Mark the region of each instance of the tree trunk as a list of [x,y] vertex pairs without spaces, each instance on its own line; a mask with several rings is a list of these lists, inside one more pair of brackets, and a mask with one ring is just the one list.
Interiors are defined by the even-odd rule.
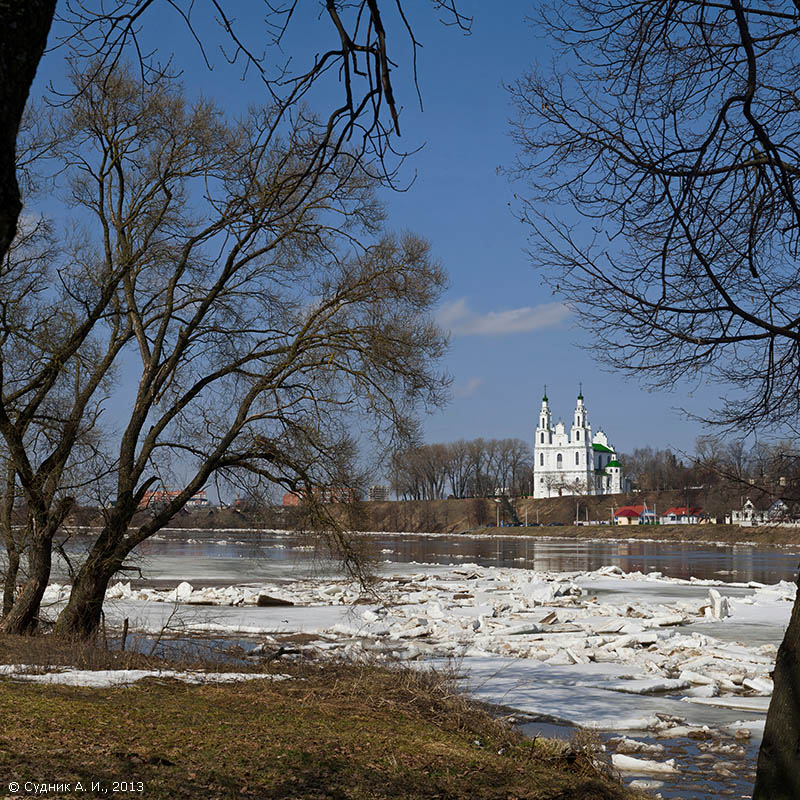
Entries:
[[19,572],[20,560],[19,553],[16,547],[12,548],[7,548],[7,567],[5,575],[3,591],[3,604],[2,617],[4,618],[8,616],[15,601],[17,576]]
[[[53,633],[66,638],[84,640],[93,637],[100,625],[104,598],[110,580],[121,566],[129,551],[123,547],[113,547],[104,531],[84,564],[78,572],[73,582],[71,594],[67,604],[60,614]],[[106,543],[100,543],[105,535]]]
[[774,689],[767,715],[764,735],[759,753],[753,800],[795,800],[800,797],[800,651],[800,587],[792,611],[790,622],[779,649],[773,674]]
[[51,557],[52,535],[41,535],[32,540],[28,551],[29,567],[29,576],[21,593],[0,624],[0,632],[25,635],[34,633],[38,626],[41,601],[48,583],[51,569]]
[[16,232],[17,219],[21,208],[20,193],[16,178],[16,139],[23,111],[48,35],[57,0],[27,0],[23,4],[17,0],[0,0],[0,259],[4,256]]

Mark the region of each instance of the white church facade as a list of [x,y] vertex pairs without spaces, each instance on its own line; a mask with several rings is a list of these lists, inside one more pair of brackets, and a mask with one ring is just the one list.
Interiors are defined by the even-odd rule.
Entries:
[[545,498],[566,495],[593,495],[616,494],[629,490],[629,483],[622,475],[622,467],[613,448],[604,432],[599,431],[593,435],[581,390],[578,396],[572,424],[568,432],[563,422],[553,423],[545,389],[535,435],[534,450],[534,498]]

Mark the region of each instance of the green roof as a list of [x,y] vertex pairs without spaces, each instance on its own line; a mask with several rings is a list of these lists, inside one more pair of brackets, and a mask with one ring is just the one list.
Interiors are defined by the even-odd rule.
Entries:
[[595,451],[600,452],[613,453],[614,451],[604,445],[597,443],[593,443],[592,446]]
[[608,462],[607,467],[621,467],[621,466],[620,462],[615,459],[612,459],[612,460]]

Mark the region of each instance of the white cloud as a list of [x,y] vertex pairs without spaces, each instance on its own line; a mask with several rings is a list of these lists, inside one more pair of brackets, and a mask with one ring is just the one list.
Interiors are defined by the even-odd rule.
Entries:
[[465,383],[456,385],[453,390],[455,398],[466,398],[475,394],[483,382],[483,379],[479,377],[472,377]]
[[438,317],[440,325],[451,332],[454,336],[465,335],[497,335],[528,332],[556,325],[568,317],[569,311],[563,304],[556,302],[499,311],[492,311],[481,314],[469,308],[465,297],[445,304],[441,307]]

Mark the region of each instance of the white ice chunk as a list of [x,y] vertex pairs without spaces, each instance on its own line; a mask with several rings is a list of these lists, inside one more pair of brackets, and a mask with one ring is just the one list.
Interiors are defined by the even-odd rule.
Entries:
[[687,690],[684,694],[688,697],[715,697],[719,696],[720,692],[718,685],[715,683],[701,685],[695,686]]
[[702,674],[688,669],[683,669],[680,674],[679,677],[684,680],[688,681],[693,684],[706,685],[716,684],[714,679]]
[[773,682],[770,678],[764,677],[756,677],[754,678],[745,678],[742,682],[744,686],[753,690],[759,694],[767,696],[773,694]]
[[615,717],[598,718],[584,724],[584,727],[592,729],[610,731],[642,731],[655,730],[659,728],[661,724],[661,720],[655,716],[641,717],[627,717],[619,716]]
[[610,739],[608,743],[613,746],[616,752],[624,754],[643,753],[653,755],[663,755],[665,751],[665,747],[661,744],[645,742],[623,736],[618,738]]
[[648,759],[638,759],[622,754],[616,754],[612,755],[612,765],[620,771],[638,773],[649,773],[672,774],[677,773],[674,759],[670,759],[664,762],[659,762]]
[[731,615],[728,598],[721,595],[718,590],[711,588],[709,594],[710,607],[707,606],[705,610],[706,616],[710,616],[716,619],[723,619]]
[[651,779],[634,779],[627,785],[632,789],[649,791],[658,789],[664,786],[664,782]]
[[700,698],[686,697],[682,699],[687,702],[730,708],[748,711],[767,713],[770,697],[744,697],[731,695],[711,698]]
[[620,692],[635,694],[652,694],[660,692],[677,691],[687,688],[689,685],[688,681],[677,679],[664,679],[638,679],[632,680],[611,682],[603,684],[603,688],[608,688]]

